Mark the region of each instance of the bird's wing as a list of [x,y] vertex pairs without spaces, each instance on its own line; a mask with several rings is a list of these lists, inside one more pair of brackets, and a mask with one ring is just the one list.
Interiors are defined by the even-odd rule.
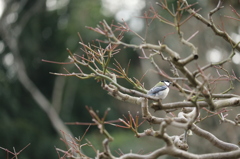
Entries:
[[150,91],[146,94],[150,95],[153,95],[159,92],[159,91],[163,91],[163,90],[167,89],[167,85],[166,87],[165,85],[160,87],[155,87],[149,90]]

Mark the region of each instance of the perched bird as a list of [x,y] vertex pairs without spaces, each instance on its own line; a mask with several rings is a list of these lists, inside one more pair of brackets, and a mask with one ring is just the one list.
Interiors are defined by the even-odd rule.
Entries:
[[158,83],[152,88],[147,92],[147,95],[154,96],[152,97],[157,97],[161,100],[165,98],[166,98],[167,95],[169,91],[169,88],[168,88],[170,85],[172,83],[167,80],[162,80],[164,81],[161,81]]

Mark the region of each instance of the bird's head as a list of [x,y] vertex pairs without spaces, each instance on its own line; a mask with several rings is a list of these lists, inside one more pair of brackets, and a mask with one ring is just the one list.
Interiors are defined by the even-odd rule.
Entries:
[[161,81],[154,86],[162,86],[166,85],[168,88],[171,84],[171,82],[167,80],[163,80]]

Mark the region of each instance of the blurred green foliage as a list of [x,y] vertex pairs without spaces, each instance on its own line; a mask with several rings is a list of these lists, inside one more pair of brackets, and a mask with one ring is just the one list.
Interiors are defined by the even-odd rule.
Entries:
[[[45,63],[40,60],[44,59],[55,61],[66,61],[68,54],[65,48],[68,48],[74,52],[80,52],[78,41],[80,41],[77,34],[79,31],[85,41],[90,41],[98,36],[98,35],[86,29],[85,26],[95,26],[100,20],[109,18],[103,16],[100,11],[101,7],[101,1],[70,1],[69,4],[60,9],[49,11],[43,8],[41,12],[31,18],[23,30],[19,40],[20,52],[27,70],[28,75],[46,97],[51,101],[52,97],[53,85],[57,77],[48,73],[51,72],[63,72],[63,66],[54,64]],[[49,159],[58,158],[54,146],[59,147],[64,147],[57,133],[53,128],[46,114],[39,107],[29,94],[17,80],[16,75],[10,76],[8,74],[9,68],[4,67],[0,62],[0,95],[1,103],[0,120],[2,124],[0,126],[0,146],[13,152],[13,147],[19,151],[29,143],[32,143],[21,154],[18,158],[33,159]],[[85,104],[94,107],[102,113],[108,107],[110,102],[102,101],[107,94],[99,88],[101,87],[93,81],[80,81],[75,78],[67,77],[66,82],[61,111],[59,112],[62,119],[67,122],[72,121],[72,122],[79,121],[91,122],[90,117],[85,109]],[[69,126],[75,136],[81,135],[85,130],[79,126]],[[27,5],[22,9],[27,11],[35,2],[31,1],[27,1]],[[10,51],[6,46],[4,51],[0,56],[1,60]],[[0,158],[6,158],[7,154],[4,150],[0,150]],[[89,87],[90,85],[96,88],[93,93]]]
[[[104,38],[98,34],[86,29],[85,26],[96,26],[103,18],[110,23],[115,17],[105,17],[101,12],[101,1],[85,0],[76,1],[71,1],[65,6],[59,9],[51,11],[47,11],[45,7],[37,14],[32,17],[24,28],[19,40],[20,53],[23,58],[28,74],[31,79],[45,96],[51,101],[53,92],[54,84],[57,77],[48,73],[50,72],[64,72],[63,67],[71,71],[76,69],[69,65],[60,65],[41,62],[42,59],[54,61],[68,61],[66,47],[75,53],[81,54],[79,42],[79,38],[77,34],[79,32],[86,43],[90,42],[94,39],[99,39]],[[46,114],[39,107],[30,95],[18,81],[15,72],[9,67],[5,67],[1,61],[0,69],[0,146],[11,151],[15,148],[17,152],[30,143],[32,144],[22,152],[19,157],[21,159],[49,159],[58,158],[54,146],[65,149],[64,143],[59,140],[59,136],[51,124]],[[134,105],[130,105],[112,98],[101,88],[100,84],[93,80],[80,80],[74,77],[60,77],[64,79],[64,92],[61,101],[61,108],[59,112],[61,119],[65,122],[91,122],[90,116],[85,108],[86,104],[96,110],[98,110],[101,117],[107,108],[111,106],[111,110],[107,117],[107,120],[118,119],[129,110],[140,111]],[[126,129],[119,131],[120,128],[108,126],[108,130],[112,131],[112,136],[116,138],[115,142],[111,144],[112,151],[120,149],[124,152],[129,152],[129,147],[133,147],[133,152],[137,152],[144,148],[144,153],[154,150],[154,146],[139,147],[148,140],[160,147],[161,141],[154,143],[157,141],[147,138],[140,141],[134,137],[134,142],[129,143],[133,138],[134,134]],[[130,58],[131,60],[129,74],[133,77],[140,79],[145,72],[141,70],[138,59],[139,55],[136,50],[123,48],[122,53],[115,56],[124,68],[126,68]],[[156,44],[158,40],[162,40],[166,33],[171,33],[170,27],[159,23],[156,19],[150,26],[147,41]],[[223,43],[222,39],[206,44],[203,35],[199,35],[199,38],[192,39],[199,47],[203,46],[199,53],[204,54],[208,48],[215,44],[221,46]],[[92,126],[87,134],[87,138],[100,149],[103,136],[100,135],[96,127]],[[183,57],[189,53],[188,50],[180,45],[178,39],[174,37],[167,36],[164,40],[172,48],[176,47]],[[85,132],[86,126],[68,126],[75,136],[80,136]],[[28,10],[37,0],[33,1],[27,0],[20,17],[24,14],[24,10]],[[159,64],[163,67],[166,72],[170,72],[168,64],[161,61]],[[0,58],[3,61],[4,56],[11,51],[6,47],[3,53],[0,54]],[[198,26],[200,31],[206,29],[197,23],[192,23],[192,28]],[[132,40],[131,34],[124,36],[124,40],[128,43]],[[6,158],[6,152],[0,149],[0,158]],[[212,8],[216,5],[216,1],[211,1],[207,7]],[[206,64],[205,56],[200,56],[200,63]],[[182,28],[189,31],[187,37],[193,34],[192,30],[188,28]],[[83,149],[90,155],[93,151],[88,148]],[[169,5],[174,1],[170,0]],[[158,10],[158,6],[154,6]],[[138,144],[135,142],[143,142]],[[236,65],[231,67],[237,67]]]
[[[18,45],[29,77],[45,96],[51,101],[56,77],[48,72],[60,72],[65,73],[63,66],[70,71],[76,69],[69,65],[60,65],[42,62],[42,59],[61,62],[67,61],[68,53],[65,48],[68,48],[75,53],[81,54],[78,33],[79,32],[84,42],[88,43],[97,38],[100,39],[104,37],[87,29],[84,26],[95,26],[103,19],[110,22],[115,18],[110,16],[106,17],[101,14],[101,1],[70,1],[67,5],[59,9],[48,11],[46,6],[37,14],[32,16],[21,33]],[[13,152],[13,146],[18,152],[28,144],[32,143],[20,154],[19,158],[32,159],[49,159],[58,158],[54,146],[65,149],[64,143],[59,140],[60,137],[54,129],[44,111],[38,106],[29,93],[18,81],[15,73],[11,73],[9,68],[0,63],[0,95],[1,103],[0,120],[2,123],[0,126],[0,146]],[[64,79],[64,91],[59,115],[64,122],[92,122],[90,116],[85,108],[86,105],[90,106],[99,111],[100,117],[107,108],[111,107],[111,112],[108,116],[108,119],[116,119],[123,116],[121,115],[126,112],[119,107],[113,107],[118,101],[108,96],[106,92],[101,89],[100,84],[93,80],[80,80],[74,77],[60,77]],[[115,56],[123,66],[127,67],[128,62],[132,57],[131,66],[130,73],[134,74],[134,67],[138,65],[133,49],[125,49],[123,54]],[[85,126],[68,126],[75,136],[81,136],[85,130]],[[22,15],[28,11],[36,1],[26,1],[27,4],[23,6],[23,11],[18,16]],[[11,51],[7,46],[2,54],[0,54],[0,58],[3,60],[4,56]],[[92,126],[88,134],[95,133],[99,132],[96,127]],[[6,158],[7,154],[4,150],[0,150],[0,158]],[[125,36],[126,42],[130,41],[130,36]],[[114,127],[110,126],[109,131],[114,130]],[[128,105],[124,105],[126,110]]]

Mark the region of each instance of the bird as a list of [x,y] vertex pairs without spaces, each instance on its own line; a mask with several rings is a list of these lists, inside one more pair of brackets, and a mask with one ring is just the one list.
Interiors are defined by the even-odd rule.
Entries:
[[147,95],[159,98],[160,100],[165,99],[168,94],[169,90],[169,88],[170,84],[172,83],[167,80],[163,80],[159,82],[152,88],[147,92]]

